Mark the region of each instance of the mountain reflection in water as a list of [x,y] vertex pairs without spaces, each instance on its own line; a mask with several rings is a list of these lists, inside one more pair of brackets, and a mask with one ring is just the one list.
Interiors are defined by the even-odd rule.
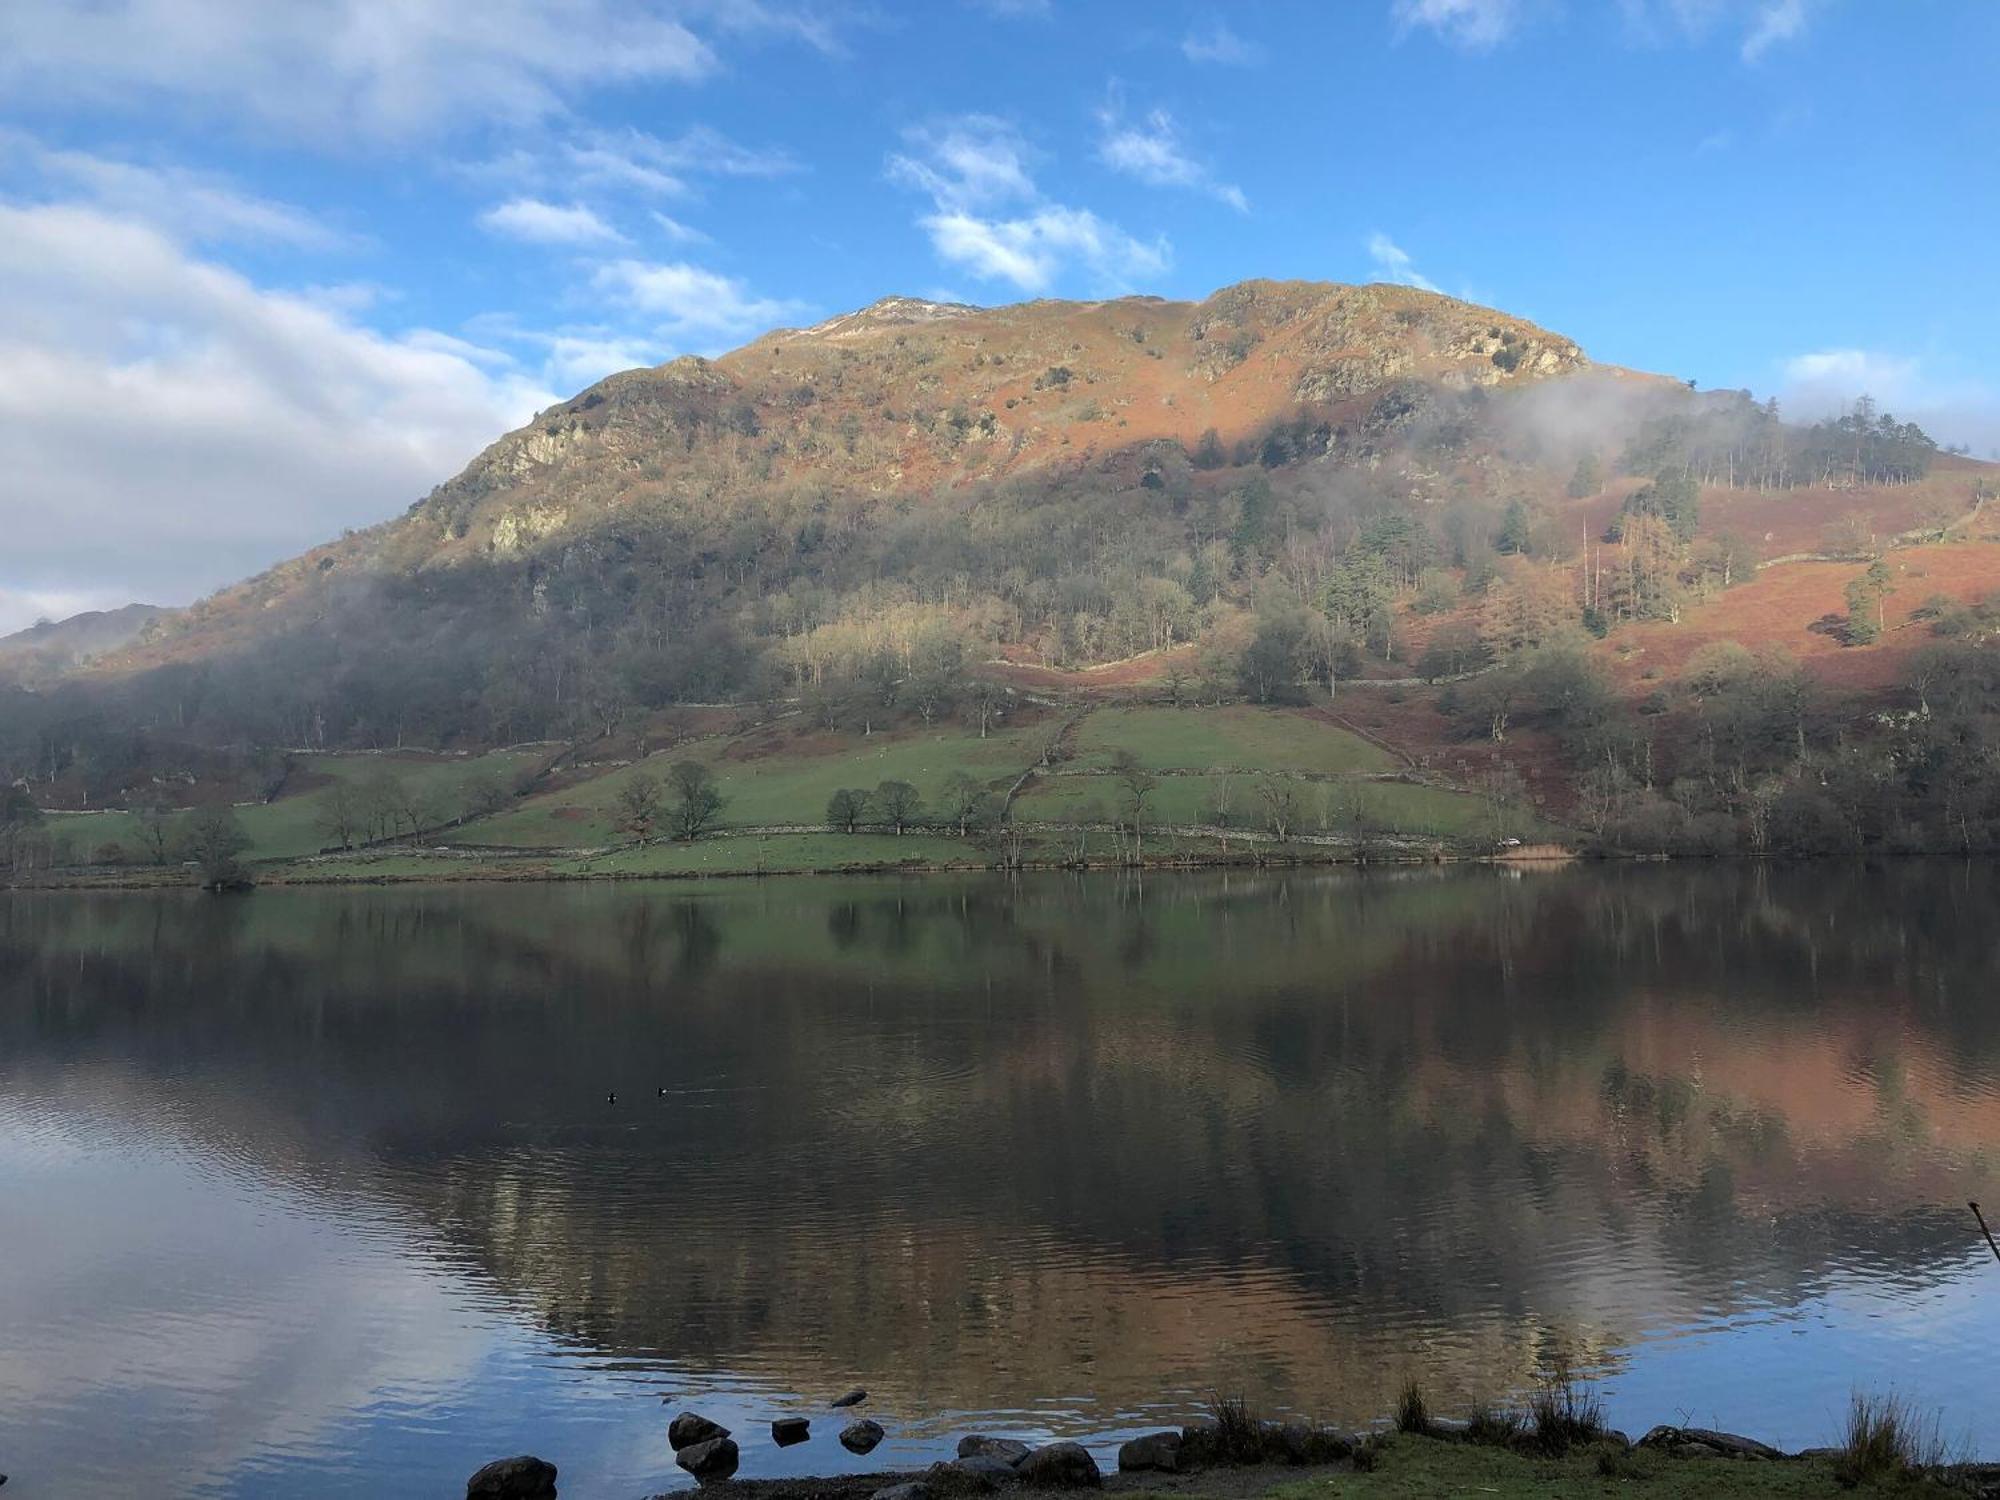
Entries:
[[[1600,1374],[1621,1424],[1694,1416],[1795,1445],[1828,1440],[1852,1388],[1900,1389],[1994,1452],[1982,1401],[2000,1283],[1962,1203],[1989,1191],[2000,1126],[1993,869],[1937,864],[1580,868],[1521,877],[1484,869],[1351,873],[264,891],[239,901],[170,894],[0,896],[0,1460],[22,1495],[448,1493],[486,1457],[534,1449],[562,1465],[565,1492],[637,1496],[675,1483],[659,1396],[697,1405],[746,1434],[745,1474],[836,1471],[926,1459],[970,1426],[1098,1437],[1185,1416],[1216,1390],[1349,1424],[1374,1418],[1414,1374],[1443,1409],[1520,1390],[1558,1352]],[[811,1443],[779,1453],[756,1430],[858,1382],[893,1439],[864,1463],[839,1450],[823,1413]]]

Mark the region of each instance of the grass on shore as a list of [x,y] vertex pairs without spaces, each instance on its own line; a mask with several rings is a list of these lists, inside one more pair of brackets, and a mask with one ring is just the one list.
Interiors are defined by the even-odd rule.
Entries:
[[[1398,1434],[1381,1442],[1372,1469],[1274,1485],[1267,1500],[1414,1500],[1453,1495],[1512,1497],[1593,1497],[1638,1494],[1653,1500],[1711,1497],[1770,1500],[1850,1494],[1841,1484],[1832,1464],[1824,1461],[1742,1462],[1720,1459],[1683,1459],[1641,1450],[1628,1455],[1600,1443],[1573,1448],[1560,1457],[1528,1455],[1505,1448]],[[1934,1491],[1920,1488],[1907,1491],[1913,1495]]]

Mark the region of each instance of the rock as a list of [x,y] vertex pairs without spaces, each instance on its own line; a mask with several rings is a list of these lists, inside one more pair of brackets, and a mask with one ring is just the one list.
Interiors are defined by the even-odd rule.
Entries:
[[1779,1450],[1749,1438],[1708,1429],[1675,1427],[1662,1425],[1651,1429],[1639,1440],[1638,1447],[1666,1450],[1682,1457],[1721,1457],[1752,1460],[1770,1460],[1784,1457]]
[[1690,1428],[1682,1430],[1687,1440],[1705,1445],[1733,1458],[1768,1460],[1781,1459],[1783,1455],[1780,1450],[1752,1439],[1738,1435],[1706,1429]]
[[719,1436],[692,1443],[680,1449],[676,1455],[676,1463],[703,1483],[728,1478],[735,1473],[739,1462],[738,1447],[730,1437]]
[[1019,1482],[1022,1476],[1015,1465],[1001,1458],[981,1454],[958,1459],[944,1466],[959,1474],[984,1482],[982,1489]]
[[1427,1436],[1452,1441],[1463,1441],[1469,1437],[1472,1425],[1468,1420],[1452,1418],[1434,1417],[1427,1421]]
[[779,1447],[788,1447],[807,1441],[810,1436],[810,1419],[799,1417],[788,1417],[774,1420],[771,1425],[772,1438]]
[[1182,1435],[1177,1431],[1163,1431],[1131,1439],[1121,1446],[1118,1457],[1119,1472],[1145,1471],[1179,1473],[1184,1466],[1182,1454]]
[[885,1438],[885,1431],[881,1425],[871,1419],[861,1419],[844,1428],[839,1435],[841,1445],[855,1454],[868,1454]]
[[696,1413],[683,1411],[673,1419],[669,1428],[669,1442],[675,1453],[693,1444],[730,1436],[730,1430]]
[[983,1456],[994,1457],[1013,1465],[1018,1465],[1031,1452],[1028,1444],[1016,1440],[975,1434],[962,1438],[957,1446],[957,1453],[960,1458]]
[[932,1500],[931,1491],[921,1481],[907,1481],[875,1491],[869,1500]]
[[830,1408],[837,1410],[859,1405],[867,1399],[867,1390],[856,1386],[830,1403]]
[[1087,1488],[1102,1487],[1102,1476],[1095,1461],[1084,1447],[1074,1442],[1057,1442],[1032,1450],[1018,1465],[1019,1471],[1029,1484],[1041,1488]]
[[520,1455],[488,1463],[473,1474],[467,1483],[467,1500],[556,1500],[557,1466],[531,1455]]

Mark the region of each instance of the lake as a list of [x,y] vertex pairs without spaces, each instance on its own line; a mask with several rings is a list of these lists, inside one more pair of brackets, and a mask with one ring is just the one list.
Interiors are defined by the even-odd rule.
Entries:
[[[2000,1191],[2000,883],[1988,864],[1919,863],[1462,869],[301,889],[222,899],[182,893],[0,895],[0,1463],[11,1497],[452,1495],[485,1459],[531,1450],[560,1464],[565,1495],[632,1497],[679,1486],[664,1427],[685,1406],[737,1429],[747,1477],[929,1462],[967,1430],[1082,1436],[1094,1444],[1193,1415],[1214,1392],[1353,1426],[1376,1419],[1413,1376],[1443,1411],[1519,1393],[1558,1358],[1593,1374],[1618,1426],[1695,1420],[1794,1446],[1830,1441],[1853,1390],[1902,1392],[1983,1453],[2000,1452],[1991,1396],[2000,1277],[1964,1202]],[[866,1462],[843,1452],[827,1400],[858,1383],[891,1439]],[[777,1451],[764,1424],[793,1411],[817,1417],[809,1444]]]

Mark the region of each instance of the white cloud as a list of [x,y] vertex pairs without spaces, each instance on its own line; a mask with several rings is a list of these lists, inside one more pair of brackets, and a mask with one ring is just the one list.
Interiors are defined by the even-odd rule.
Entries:
[[723,339],[733,341],[781,324],[802,312],[800,304],[751,295],[741,281],[684,262],[658,263],[624,258],[598,267],[591,282],[595,291],[622,307],[658,320],[662,336],[673,341]]
[[150,166],[77,150],[51,149],[25,133],[0,129],[0,168],[12,168],[22,179],[64,197],[80,194],[108,210],[152,224],[178,238],[205,243],[255,241],[308,250],[332,250],[352,245],[350,238],[331,229],[303,209],[241,191],[218,174],[173,166]]
[[1817,0],[1619,0],[1619,8],[1631,37],[1640,42],[1655,45],[1676,41],[1700,44],[1718,32],[1739,37],[1739,55],[1745,63],[1754,63],[1772,48],[1804,36]]
[[1086,210],[1049,205],[1015,218],[989,220],[962,213],[940,213],[924,220],[939,256],[985,280],[1007,280],[1026,292],[1047,291],[1066,264],[1080,263],[1102,279],[1119,282],[1163,273],[1170,260],[1164,243],[1141,243]]
[[651,216],[656,225],[669,241],[685,244],[706,243],[712,238],[702,231],[655,210]]
[[478,217],[480,225],[491,232],[533,243],[571,246],[622,242],[626,238],[591,209],[580,204],[558,205],[531,198],[517,198],[489,209]]
[[1482,50],[1494,46],[1510,34],[1518,18],[1516,0],[1393,0],[1391,14],[1399,30],[1405,32],[1418,27],[1428,28],[1453,44],[1472,50]]
[[811,13],[761,0],[707,0],[703,4],[616,0],[380,0],[145,0],[10,0],[0,8],[0,92],[12,99],[79,109],[141,109],[165,100],[247,128],[269,128],[335,147],[360,139],[401,143],[416,135],[467,124],[534,121],[560,115],[571,101],[595,87],[692,81],[711,75],[720,64],[710,44],[691,27],[690,17],[715,32],[791,34],[819,47],[831,44],[824,24]]
[[990,116],[969,116],[905,134],[914,154],[892,154],[888,166],[890,179],[928,194],[935,210],[919,219],[941,259],[982,279],[1009,282],[1026,293],[1046,292],[1069,267],[1081,267],[1100,287],[1123,289],[1135,280],[1163,273],[1171,259],[1165,239],[1143,242],[1087,210],[1044,199],[1030,172],[1028,148],[1011,126]]
[[1113,169],[1151,185],[1188,188],[1210,194],[1240,212],[1248,212],[1247,200],[1239,187],[1218,181],[1207,167],[1188,156],[1180,143],[1176,124],[1166,110],[1154,110],[1136,125],[1123,120],[1114,104],[1099,113],[1102,134],[1099,145],[1099,159]]
[[1028,149],[1012,126],[992,116],[969,115],[934,126],[906,131],[906,141],[918,155],[892,154],[889,160],[890,178],[929,193],[944,209],[988,208],[1011,202],[1034,200],[1039,196],[1028,167]]
[[1265,51],[1262,47],[1239,36],[1220,19],[1215,19],[1206,28],[1188,31],[1180,45],[1184,55],[1190,62],[1242,66],[1252,65],[1263,61]]
[[390,336],[358,325],[337,301],[260,288],[233,271],[202,260],[156,228],[86,205],[0,205],[0,445],[8,454],[8,480],[0,489],[0,534],[7,538],[3,584],[8,588],[124,595],[172,604],[246,574],[332,534],[394,514],[555,396],[504,356],[430,332]]
[[1807,22],[1807,0],[1768,0],[1758,6],[1750,30],[1741,47],[1741,56],[1745,62],[1755,62],[1772,47],[1795,39],[1804,33]]
[[1438,293],[1440,288],[1417,270],[1410,255],[1383,233],[1377,232],[1368,237],[1367,248],[1379,279]]
[[1780,361],[1779,401],[1789,417],[1807,421],[1838,414],[1864,394],[1873,398],[1880,409],[1906,421],[1916,421],[1941,443],[1964,443],[1983,456],[2000,450],[2000,390],[1978,378],[1961,377],[1935,370],[1920,357],[1854,348],[1834,348],[1799,354]]

